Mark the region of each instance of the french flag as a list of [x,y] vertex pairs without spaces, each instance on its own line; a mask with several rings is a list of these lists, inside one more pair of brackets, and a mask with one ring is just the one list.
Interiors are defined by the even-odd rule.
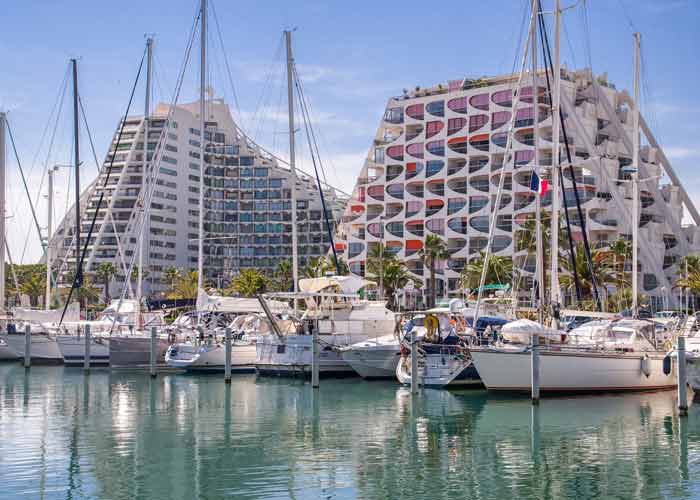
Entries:
[[532,174],[530,188],[533,191],[538,193],[540,197],[544,197],[547,192],[549,188],[549,182],[546,180],[540,178],[537,174],[533,172]]

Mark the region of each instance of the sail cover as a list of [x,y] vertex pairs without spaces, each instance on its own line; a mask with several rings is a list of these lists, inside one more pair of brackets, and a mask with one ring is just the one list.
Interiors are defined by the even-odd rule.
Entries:
[[529,344],[533,335],[537,335],[553,341],[561,341],[561,336],[559,331],[544,326],[534,321],[526,319],[521,319],[505,324],[500,331],[504,339],[514,343]]
[[[208,295],[203,289],[199,289],[195,308],[199,311],[212,311],[243,314],[248,313],[264,313],[262,306],[257,298],[227,297],[214,295]],[[269,308],[275,311],[281,311],[288,308],[287,304],[281,301],[265,300]]]
[[363,288],[367,286],[374,285],[374,282],[368,281],[358,277],[352,276],[330,276],[332,277],[309,278],[299,280],[299,288],[301,292],[316,293],[331,287],[336,286],[345,294],[356,294]]
[[[18,320],[38,322],[41,323],[59,323],[61,319],[63,309],[49,310],[41,310],[17,307],[13,309],[13,317]],[[64,321],[69,322],[80,321],[80,311],[78,302],[73,302],[67,309]]]

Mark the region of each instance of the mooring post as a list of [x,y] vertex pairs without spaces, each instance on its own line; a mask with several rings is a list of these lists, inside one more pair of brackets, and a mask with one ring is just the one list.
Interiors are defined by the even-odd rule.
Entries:
[[157,376],[156,370],[156,356],[157,334],[157,330],[155,326],[151,327],[150,351],[150,376],[154,378]]
[[312,388],[316,389],[319,388],[320,360],[320,355],[318,333],[318,324],[312,331],[312,381]]
[[415,328],[411,330],[411,347],[410,351],[411,359],[411,394],[417,394],[419,390],[418,369],[417,354],[416,331]]
[[31,365],[31,327],[28,323],[25,326],[25,340],[24,363],[24,367],[28,369]]
[[679,414],[682,416],[688,416],[688,408],[686,386],[686,337],[681,335],[677,338],[678,368],[677,372],[678,402]]
[[538,405],[540,397],[540,357],[539,334],[532,335],[531,348],[531,397],[533,405]]
[[84,364],[83,366],[84,372],[89,373],[90,367],[90,363],[91,351],[90,353],[91,332],[90,325],[85,325],[84,338],[85,345],[84,360]]
[[232,350],[231,327],[226,327],[225,332],[225,383],[230,384],[231,380],[231,364]]

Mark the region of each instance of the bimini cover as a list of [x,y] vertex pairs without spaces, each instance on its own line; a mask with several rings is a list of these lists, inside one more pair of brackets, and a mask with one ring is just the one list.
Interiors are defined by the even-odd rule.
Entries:
[[568,342],[572,344],[594,344],[608,339],[611,335],[611,331],[612,321],[608,320],[602,320],[600,321],[590,321],[568,332]]
[[299,288],[301,292],[316,293],[331,287],[338,287],[343,294],[355,294],[364,287],[375,285],[375,283],[355,276],[330,276],[332,277],[310,278],[299,280]]
[[116,299],[117,300],[112,300],[111,304],[103,310],[102,314],[112,315],[118,312],[119,315],[128,314],[136,314],[136,300],[132,299],[127,299],[121,300],[121,305],[120,300]]
[[521,319],[505,324],[501,329],[501,334],[504,339],[512,343],[529,344],[533,335],[538,335],[547,339],[555,341],[561,341],[561,337],[558,331],[546,327],[534,321],[526,319]]
[[[17,307],[13,309],[13,317],[18,320],[42,323],[54,323],[59,324],[64,309],[46,310],[31,309],[25,308]],[[78,302],[75,302],[69,305],[64,318],[64,322],[76,322],[80,320],[80,311]]]
[[[197,311],[211,311],[242,314],[249,313],[262,313],[264,312],[258,298],[226,297],[222,296],[208,295],[204,290],[199,289],[196,305]],[[274,311],[281,311],[287,309],[288,305],[284,302],[269,300],[265,300],[269,308]]]

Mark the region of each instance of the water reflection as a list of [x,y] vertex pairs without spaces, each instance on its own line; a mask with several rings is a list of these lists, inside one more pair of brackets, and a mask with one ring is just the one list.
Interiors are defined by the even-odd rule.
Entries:
[[700,489],[696,477],[700,447],[699,409],[692,405],[688,419],[678,420],[674,392],[633,395],[546,399],[536,408],[526,399],[492,397],[481,391],[443,391],[424,389],[418,398],[392,383],[369,383],[356,380],[323,381],[319,391],[300,381],[235,377],[229,386],[220,377],[160,376],[155,379],[136,373],[93,370],[88,377],[81,370],[35,366],[27,376],[19,365],[0,366],[0,496],[35,498],[223,498],[403,498],[414,497],[469,498],[584,498],[605,497],[642,498],[698,496]]

